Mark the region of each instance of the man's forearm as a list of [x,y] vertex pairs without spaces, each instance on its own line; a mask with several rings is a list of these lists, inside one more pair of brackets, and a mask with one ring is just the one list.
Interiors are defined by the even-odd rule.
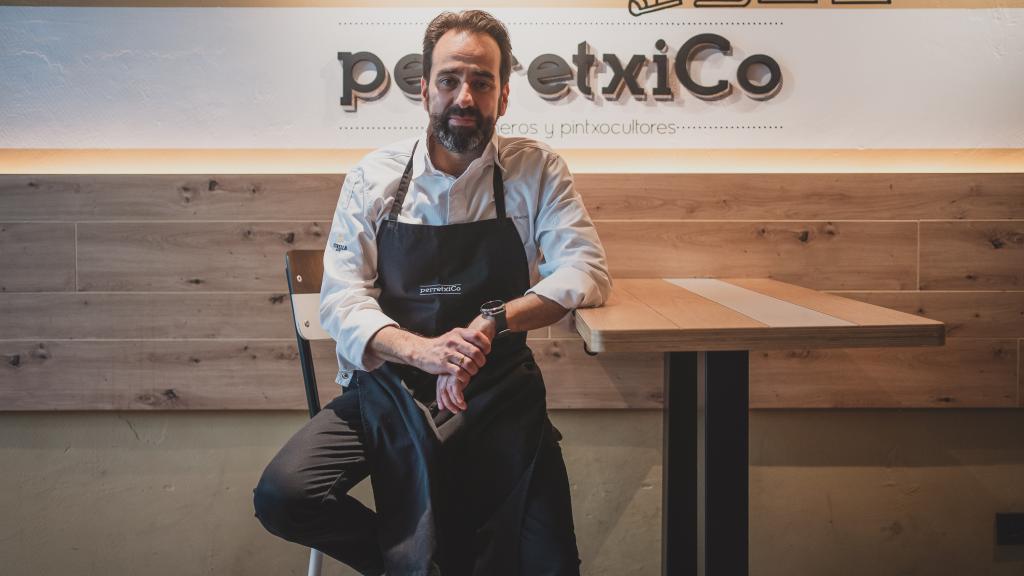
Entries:
[[515,332],[523,332],[547,326],[559,321],[569,310],[554,301],[534,293],[529,293],[506,304],[506,317],[509,329]]
[[490,352],[492,335],[478,329],[465,327],[457,327],[436,337],[429,338],[392,326],[386,326],[375,333],[368,343],[364,352],[364,365],[374,364],[373,360],[397,363],[413,366],[432,374],[448,374],[466,382],[486,363],[486,355]]
[[374,334],[367,345],[365,353],[370,356],[386,361],[414,365],[416,352],[422,348],[424,338],[408,331],[392,326],[386,326]]
[[[425,349],[428,339],[403,329],[393,326],[385,326],[374,335],[367,344],[365,353],[370,357],[386,361],[412,365],[417,365],[418,355]],[[569,310],[551,300],[531,292],[506,304],[506,317],[509,329],[516,332],[523,332],[547,326],[560,320]],[[493,320],[489,327],[479,315],[469,327],[483,330],[489,339],[493,337]]]

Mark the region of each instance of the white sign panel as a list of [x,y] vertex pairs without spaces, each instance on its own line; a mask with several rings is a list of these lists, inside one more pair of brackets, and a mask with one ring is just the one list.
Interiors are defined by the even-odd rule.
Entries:
[[[636,18],[623,9],[493,9],[508,25],[518,66],[512,73],[509,113],[498,122],[502,134],[532,136],[560,148],[1024,148],[1024,10],[867,9],[863,10],[666,10]],[[424,26],[438,9],[264,8],[89,8],[0,6],[0,148],[370,148],[420,132],[427,119],[420,102],[402,92],[409,77],[406,56],[419,54]],[[346,75],[346,59],[370,52],[382,67],[361,61]],[[386,73],[376,95],[357,90]],[[676,65],[690,42],[692,61]],[[580,73],[588,55],[594,59],[588,75]],[[721,82],[728,90],[700,94]]]

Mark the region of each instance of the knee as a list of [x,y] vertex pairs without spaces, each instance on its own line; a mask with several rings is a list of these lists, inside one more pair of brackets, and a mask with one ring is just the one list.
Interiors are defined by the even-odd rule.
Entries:
[[304,498],[301,490],[294,483],[289,481],[289,475],[280,470],[272,463],[265,470],[253,491],[253,500],[254,514],[268,531],[276,535],[283,537],[295,528],[304,506]]

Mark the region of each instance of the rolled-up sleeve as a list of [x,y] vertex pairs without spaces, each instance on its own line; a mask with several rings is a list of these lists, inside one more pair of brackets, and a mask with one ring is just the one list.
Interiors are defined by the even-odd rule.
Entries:
[[324,273],[320,296],[319,314],[322,327],[335,339],[340,372],[338,382],[346,383],[352,369],[371,371],[384,363],[375,356],[367,353],[367,344],[377,331],[386,326],[399,324],[381,310],[378,300],[380,290],[374,286],[377,276],[376,218],[369,214],[362,172],[357,166],[347,174],[340,194],[324,256]]
[[601,305],[608,299],[612,283],[606,261],[606,255],[595,228],[579,194],[575,188],[573,178],[564,160],[555,153],[548,155],[544,170],[539,206],[535,223],[535,239],[544,258],[539,265],[541,280],[527,291],[546,297],[568,309]]

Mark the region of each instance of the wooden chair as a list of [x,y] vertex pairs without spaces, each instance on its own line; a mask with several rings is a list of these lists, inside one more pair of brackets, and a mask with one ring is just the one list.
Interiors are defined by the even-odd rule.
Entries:
[[[321,409],[310,344],[311,340],[328,340],[332,338],[322,327],[319,320],[319,303],[323,272],[323,250],[291,250],[286,253],[285,262],[290,300],[308,409],[310,418],[314,417]],[[308,576],[320,576],[323,558],[322,552],[311,548],[308,570]]]

